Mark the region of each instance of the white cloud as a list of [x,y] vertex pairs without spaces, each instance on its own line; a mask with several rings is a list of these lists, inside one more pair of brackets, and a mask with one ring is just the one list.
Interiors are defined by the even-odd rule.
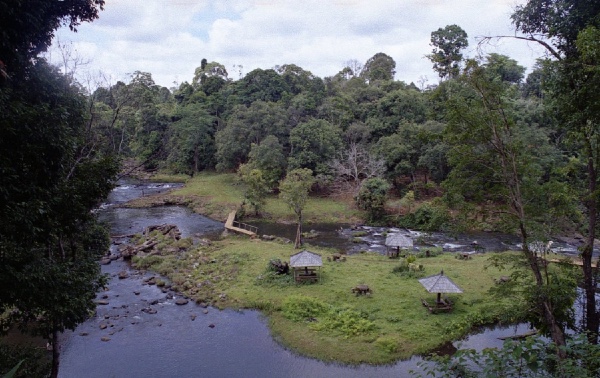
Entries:
[[[397,62],[397,79],[415,83],[421,76],[427,76],[431,82],[437,82],[437,76],[431,69],[431,64],[424,56],[432,51],[429,42],[431,32],[450,24],[458,24],[468,33],[471,44],[465,55],[474,56],[478,53],[475,37],[485,35],[511,35],[510,15],[514,6],[514,0],[315,0],[299,1],[277,0],[230,1],[162,0],[108,0],[105,9],[94,23],[80,25],[78,34],[62,29],[57,33],[62,42],[71,41],[80,54],[92,60],[91,71],[102,71],[117,79],[126,80],[126,75],[135,71],[150,72],[157,83],[171,88],[174,82],[191,81],[195,69],[203,58],[221,63],[233,72],[233,65],[242,65],[244,74],[256,68],[268,69],[278,65],[293,63],[321,77],[334,75],[343,68],[344,62],[353,59],[364,62],[378,52],[385,52]],[[508,55],[523,65],[530,66],[541,53],[541,49],[516,40],[502,40],[495,46],[487,46],[484,53],[497,52]]]

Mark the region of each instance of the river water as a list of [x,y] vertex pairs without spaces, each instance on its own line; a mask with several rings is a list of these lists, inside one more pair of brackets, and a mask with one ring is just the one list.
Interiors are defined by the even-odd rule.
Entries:
[[[177,295],[144,282],[153,274],[136,272],[125,261],[115,261],[102,267],[103,272],[111,275],[107,290],[98,294],[98,300],[105,304],[99,305],[95,315],[75,330],[62,334],[59,376],[64,378],[125,377],[268,377],[408,377],[411,370],[417,370],[421,357],[415,356],[408,360],[384,366],[348,366],[324,362],[300,356],[282,347],[271,335],[264,319],[258,311],[218,310],[210,307],[204,308],[192,302],[185,305],[175,305]],[[125,181],[114,190],[107,203],[99,210],[101,218],[110,223],[113,236],[141,232],[147,225],[173,223],[179,226],[184,236],[196,235],[206,237],[220,233],[223,229],[223,224],[193,213],[186,208],[174,206],[146,209],[128,209],[114,206],[136,197],[170,189],[174,185],[164,184],[143,184]],[[459,346],[470,348],[499,347],[503,343],[497,338],[526,332],[527,326],[488,329],[448,346],[445,350],[454,350]],[[122,271],[128,271],[129,278],[119,280],[118,275]],[[343,233],[336,227],[327,232],[332,234]],[[377,245],[375,241],[369,240],[364,245]]]

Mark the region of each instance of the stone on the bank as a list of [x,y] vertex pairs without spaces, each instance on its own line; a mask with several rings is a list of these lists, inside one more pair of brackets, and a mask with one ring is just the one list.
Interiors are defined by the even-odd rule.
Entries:
[[185,298],[178,298],[175,302],[176,305],[184,305],[188,304],[189,300]]

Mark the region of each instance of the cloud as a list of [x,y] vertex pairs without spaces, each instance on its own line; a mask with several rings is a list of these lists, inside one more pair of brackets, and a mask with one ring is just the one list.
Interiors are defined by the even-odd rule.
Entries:
[[[234,65],[241,65],[245,74],[256,68],[268,69],[278,65],[293,63],[321,77],[332,76],[343,68],[344,62],[353,59],[364,62],[378,52],[383,52],[391,56],[397,63],[396,79],[415,83],[421,76],[427,76],[431,82],[437,82],[437,77],[425,55],[431,52],[429,41],[431,32],[450,24],[457,24],[467,31],[471,44],[465,54],[472,57],[478,54],[476,35],[511,35],[510,15],[514,6],[514,0],[361,0],[309,0],[305,1],[265,0],[198,1],[192,0],[107,0],[105,8],[96,22],[81,25],[75,34],[63,28],[57,34],[62,42],[71,41],[78,52],[93,61],[89,68],[96,71],[100,70],[120,80],[127,80],[127,74],[136,71],[150,72],[157,83],[171,88],[175,82],[191,81],[195,69],[203,58],[221,63],[231,72]],[[485,46],[484,53],[497,52],[511,56],[525,66],[531,66],[541,50],[519,41],[502,40],[495,46]]]

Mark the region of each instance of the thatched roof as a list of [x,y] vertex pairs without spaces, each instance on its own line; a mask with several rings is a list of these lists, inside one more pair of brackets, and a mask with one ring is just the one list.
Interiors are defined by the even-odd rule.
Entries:
[[301,251],[295,254],[290,257],[290,267],[309,267],[322,266],[322,258],[319,254],[306,250]]
[[444,275],[443,271],[439,274],[423,278],[418,280],[425,288],[428,292],[433,293],[461,293],[463,292],[451,279]]
[[390,233],[392,234],[388,234],[386,238],[385,245],[389,247],[412,248],[413,246],[413,242],[410,238],[398,233]]

